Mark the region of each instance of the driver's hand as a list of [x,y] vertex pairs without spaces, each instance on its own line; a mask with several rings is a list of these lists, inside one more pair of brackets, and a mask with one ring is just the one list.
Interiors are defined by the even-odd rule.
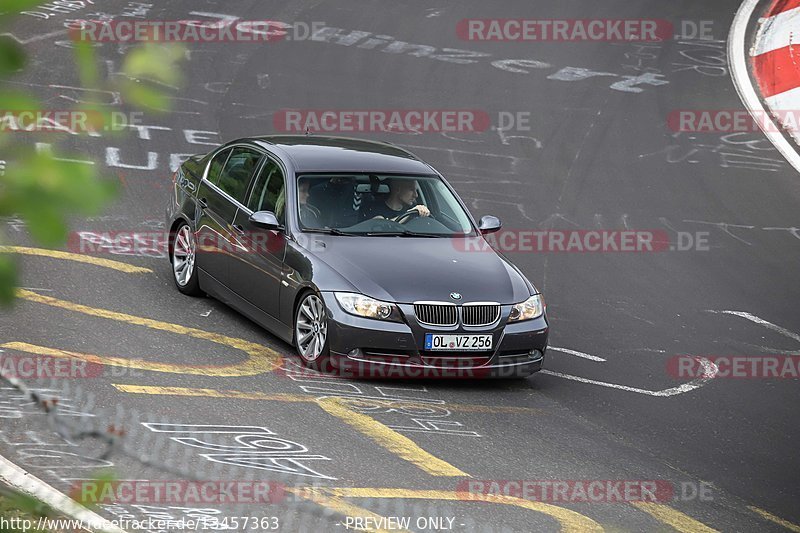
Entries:
[[412,209],[416,210],[419,214],[421,216],[427,217],[431,214],[429,209],[424,205],[419,204],[421,205],[414,206]]

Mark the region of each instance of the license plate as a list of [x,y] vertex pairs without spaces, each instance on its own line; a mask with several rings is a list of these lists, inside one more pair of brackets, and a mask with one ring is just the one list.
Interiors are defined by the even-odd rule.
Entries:
[[491,350],[493,341],[491,334],[437,334],[427,333],[425,337],[425,350],[434,351],[482,351]]

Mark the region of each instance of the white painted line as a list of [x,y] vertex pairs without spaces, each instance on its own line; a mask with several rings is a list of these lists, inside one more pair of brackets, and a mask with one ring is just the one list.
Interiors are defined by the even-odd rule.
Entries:
[[770,329],[782,335],[800,342],[800,334],[794,332],[765,320],[750,313],[741,311],[721,310],[723,311],[709,310],[707,312],[718,314],[726,314],[740,317]]
[[44,503],[54,510],[76,520],[80,520],[88,531],[119,533],[127,533],[113,524],[108,520],[78,504],[67,496],[43,481],[13,463],[4,457],[0,455],[0,480],[21,492],[31,496]]
[[579,357],[594,361],[601,362],[606,362],[606,359],[596,356],[573,350],[559,347],[549,346],[547,349],[560,352]]
[[738,9],[730,30],[728,40],[728,52],[730,72],[736,89],[747,110],[753,115],[765,135],[793,167],[800,173],[800,156],[795,149],[780,132],[779,128],[770,117],[771,124],[764,128],[767,116],[771,117],[764,108],[758,95],[751,82],[747,67],[747,59],[745,39],[747,26],[760,0],[745,0]]
[[38,41],[47,39],[51,37],[68,34],[68,30],[61,30],[53,32],[35,36],[26,39],[22,39],[11,33],[7,33],[7,32],[0,34],[0,36],[7,36],[13,39],[20,44],[27,44]]
[[692,391],[703,386],[717,375],[718,367],[705,358],[699,357],[695,359],[702,365],[704,371],[701,377],[679,386],[658,391],[654,391],[622,385],[604,382],[556,372],[545,370],[540,371],[541,373],[575,381],[646,395],[657,397],[669,397]]

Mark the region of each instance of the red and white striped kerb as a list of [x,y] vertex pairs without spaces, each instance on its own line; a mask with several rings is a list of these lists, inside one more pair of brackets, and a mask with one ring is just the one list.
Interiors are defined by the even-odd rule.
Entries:
[[[788,113],[794,115],[800,112],[800,0],[773,0],[760,23],[755,42],[750,52],[753,72],[766,105],[774,115],[780,118]],[[791,132],[795,139],[800,140],[800,134],[794,125]]]

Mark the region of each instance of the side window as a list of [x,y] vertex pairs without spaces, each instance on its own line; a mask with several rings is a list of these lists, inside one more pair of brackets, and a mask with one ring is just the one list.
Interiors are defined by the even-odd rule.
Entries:
[[281,224],[285,224],[285,207],[286,201],[284,176],[280,167],[277,163],[270,159],[268,159],[262,168],[256,181],[248,203],[248,207],[252,212],[261,211],[273,211]]
[[233,149],[220,175],[216,185],[234,199],[241,203],[244,202],[246,192],[252,175],[257,166],[262,154],[249,148],[241,147]]
[[[459,220],[457,216],[454,209],[455,206],[447,201],[442,199],[434,193],[430,196],[436,200],[436,205],[441,213],[449,219],[454,221]],[[430,205],[429,203],[424,201],[424,199],[421,194],[422,201],[426,205]]]
[[202,175],[208,165],[211,158],[210,153],[200,158],[200,156],[191,156],[183,161],[181,165],[184,170],[195,178],[199,179]]
[[208,171],[207,180],[216,185],[218,182],[220,174],[231,151],[231,149],[227,149],[218,153],[212,160]]

